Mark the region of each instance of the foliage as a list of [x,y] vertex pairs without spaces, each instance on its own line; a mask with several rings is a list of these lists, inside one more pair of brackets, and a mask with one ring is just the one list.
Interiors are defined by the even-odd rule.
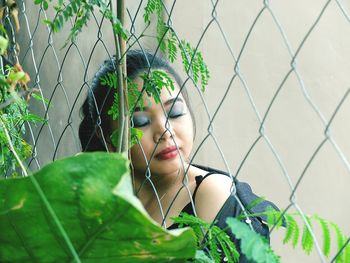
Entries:
[[178,217],[173,218],[174,223],[179,224],[179,227],[190,226],[193,230],[197,238],[197,246],[200,250],[197,255],[202,261],[198,260],[198,262],[207,262],[208,259],[203,256],[203,249],[209,248],[210,259],[216,262],[220,262],[221,255],[220,255],[219,251],[222,252],[224,257],[226,257],[229,263],[234,262],[238,262],[239,258],[239,254],[234,243],[230,239],[226,232],[225,232],[217,226],[206,222],[199,218],[185,213],[181,213]]
[[[159,49],[166,54],[168,59],[173,62],[177,59],[179,50],[185,72],[192,77],[194,83],[200,85],[204,92],[210,76],[208,68],[198,47],[192,47],[190,43],[185,40],[180,40],[170,24],[164,21],[163,14],[165,9],[162,0],[148,0],[144,11],[144,20],[146,24],[150,25],[152,15],[156,15],[156,26]],[[340,230],[338,226],[317,216],[306,216],[303,221],[304,225],[299,227],[297,221],[293,215],[272,210],[265,213],[268,223],[278,228],[282,225],[282,217],[286,223],[286,232],[283,242],[292,244],[296,248],[301,235],[301,247],[309,255],[313,249],[314,245],[312,230],[315,221],[320,224],[324,238],[323,247],[323,253],[328,257],[330,253],[331,243],[331,228],[336,233],[338,249],[342,249],[347,239]],[[111,6],[102,0],[77,0],[67,1],[59,0],[54,7],[57,12],[55,19],[44,21],[49,25],[53,32],[59,32],[67,21],[73,19],[74,23],[66,43],[73,41],[89,20],[95,7],[112,23],[114,33],[125,39],[130,35],[118,19],[111,11]],[[225,232],[214,225],[206,223],[198,218],[183,214],[173,220],[181,226],[189,225],[196,233],[198,249],[195,258],[197,262],[220,262],[219,248],[230,262],[237,262],[239,255],[234,245]],[[67,191],[73,195],[79,195],[78,200],[84,200],[74,211],[80,210],[79,220],[88,215],[94,218],[93,222],[100,226],[107,222],[111,224],[106,227],[109,231],[101,232],[97,231],[93,233],[97,239],[103,234],[117,238],[116,234],[117,230],[113,223],[117,224],[121,219],[111,222],[100,218],[101,214],[112,212],[103,208],[94,211],[96,205],[101,205],[100,201],[106,203],[104,198],[109,198],[114,201],[115,196],[111,197],[110,192],[101,191],[106,189],[102,182],[97,181],[102,174],[100,169],[98,176],[88,179],[81,179],[82,184],[75,187],[88,191],[96,191],[102,199],[85,195],[86,201],[78,190],[68,188]],[[231,217],[227,222],[235,236],[241,240],[241,250],[248,258],[257,262],[278,262],[279,258],[273,252],[265,240],[253,231],[245,224]],[[160,94],[162,89],[174,90],[173,80],[164,72],[157,69],[141,75],[144,82],[143,90],[148,96],[153,97],[156,103],[160,103]],[[128,88],[129,113],[131,116],[136,107],[143,107],[142,93],[132,81],[127,78]],[[89,223],[84,223],[77,227],[69,222],[62,221],[65,228],[76,228],[89,226],[86,229],[76,231],[85,232],[89,235],[93,229],[100,229],[89,221]],[[7,210],[0,210],[0,216],[23,211],[22,202],[18,202],[11,206],[7,206]],[[100,80],[110,88],[117,89],[117,80],[115,74],[109,74]],[[119,97],[115,91],[113,106],[108,112],[114,120],[118,118]],[[336,262],[347,262],[350,257],[350,246],[348,245],[338,257]],[[141,131],[131,128],[132,144],[139,142],[142,135]],[[142,262],[146,262],[144,256],[169,256],[168,251],[159,249],[155,254],[142,255]],[[68,242],[59,237],[58,222],[56,227],[51,227],[51,231],[55,231],[55,238],[67,243],[65,249],[69,250]],[[45,10],[49,8],[50,0],[35,0],[35,4],[40,4]],[[0,51],[6,42],[4,38],[0,38]],[[151,231],[147,228],[146,237],[154,233],[153,227]],[[140,248],[140,243],[132,243],[135,250]],[[44,208],[40,207],[36,212],[42,216]],[[116,144],[116,135],[112,133],[112,142]],[[71,205],[76,205],[73,200],[64,200]],[[129,225],[124,228],[128,231],[135,230]],[[111,249],[100,244],[99,249]],[[146,233],[139,233],[134,237],[140,237]],[[138,215],[134,220],[146,217]],[[51,213],[47,206],[46,216]],[[192,257],[183,255],[182,260]],[[209,254],[204,253],[205,249],[209,249]],[[119,189],[123,194],[126,189]],[[59,211],[63,210],[61,202]],[[123,203],[122,207],[130,205]],[[155,246],[158,241],[153,240]],[[43,178],[43,183],[48,183]],[[33,118],[27,115],[27,119]],[[116,202],[122,202],[119,198]],[[61,236],[66,235],[62,231]],[[92,251],[89,255],[97,252]],[[12,193],[5,196],[10,197]],[[27,199],[16,199],[22,201]],[[36,178],[36,175],[29,178]],[[23,183],[24,186],[30,183]],[[57,202],[52,198],[53,203]],[[120,217],[125,218],[124,214]],[[130,222],[122,222],[126,224]]]
[[[283,244],[290,243],[295,249],[299,241],[305,253],[309,256],[314,246],[314,241],[312,235],[313,227],[314,223],[319,223],[321,227],[323,236],[323,252],[326,257],[330,257],[331,239],[331,228],[335,232],[337,240],[337,248],[339,252],[343,248],[343,252],[336,259],[336,263],[341,263],[349,262],[350,250],[350,245],[344,247],[348,238],[343,234],[338,226],[316,215],[312,216],[305,216],[306,223],[299,227],[297,221],[297,215],[274,210],[271,209],[259,214],[250,214],[249,217],[259,216],[263,216],[267,218],[267,222],[270,227],[275,227],[279,230],[281,226],[285,226],[285,235]],[[215,225],[207,223],[196,217],[182,212],[179,217],[173,218],[174,222],[180,225],[178,227],[188,226],[192,228],[196,235],[197,239],[197,247],[196,262],[220,262],[220,257],[223,257],[217,252],[221,250],[228,261],[226,262],[237,262],[239,255],[232,242],[227,236],[223,229],[219,228]],[[259,235],[246,224],[239,221],[246,218],[241,215],[239,218],[227,218],[227,224],[235,237],[240,240],[240,253],[242,253],[250,260],[257,262],[280,262],[280,258],[272,250],[269,244],[264,237]],[[300,239],[301,228],[303,230],[301,240]],[[209,253],[205,253],[206,249],[209,249]],[[231,251],[226,251],[228,247]]]
[[[36,121],[45,122],[43,119],[29,112],[27,102],[21,95],[30,94],[27,84],[30,80],[29,76],[18,63],[11,67],[7,61],[6,67],[0,73],[0,170],[3,176],[16,176],[17,174],[16,168],[19,166],[19,162],[29,157],[32,152],[32,147],[27,143],[23,137],[25,133],[24,121],[38,122]],[[0,25],[0,53],[5,59],[8,46],[7,34],[5,29]],[[29,96],[27,96],[26,100],[29,100]]]
[[[140,75],[144,82],[143,89],[139,91],[138,85],[134,81],[129,78],[127,79],[128,87],[128,94],[129,116],[133,116],[132,115],[137,107],[141,109],[144,107],[143,92],[147,94],[149,97],[153,97],[156,104],[161,102],[160,94],[162,89],[165,88],[170,92],[175,90],[174,83],[172,79],[165,71],[161,70],[153,70]],[[113,120],[117,120],[119,116],[119,94],[117,91],[117,75],[113,73],[107,73],[107,75],[101,76],[100,80],[101,84],[110,88],[114,90],[114,99],[113,103],[111,107],[108,111],[108,114],[111,115]],[[138,143],[138,142],[142,137],[143,134],[141,130],[132,127],[130,128],[131,138],[130,147]],[[115,147],[118,142],[118,131],[116,130],[111,134],[112,143]]]
[[[114,33],[119,35],[126,40],[129,34],[129,33],[123,26],[120,21],[111,11],[109,7],[104,0],[71,0],[69,1],[59,0],[54,7],[56,14],[55,18],[51,21],[52,20],[44,20],[45,23],[49,25],[53,32],[57,33],[62,29],[65,23],[70,20],[73,20],[74,22],[69,35],[65,43],[66,46],[70,41],[75,41],[77,36],[87,24],[95,7],[111,22]],[[49,3],[52,0],[35,0],[34,3],[40,6],[41,4],[45,11],[49,8]]]
[[0,232],[0,262],[27,262],[31,261],[50,262],[68,262],[73,259],[77,262],[135,262],[183,262],[189,258],[193,258],[195,254],[195,240],[193,232],[189,229],[165,230],[152,221],[143,208],[140,202],[133,194],[128,160],[120,154],[100,153],[96,152],[82,154],[52,163],[31,176],[14,179],[0,180]]
[[[260,214],[253,214],[248,216],[266,216],[268,225],[272,227],[280,228],[283,224],[283,220],[286,229],[283,241],[284,244],[290,243],[295,249],[299,242],[303,251],[308,255],[311,253],[314,247],[314,240],[312,234],[315,224],[319,224],[321,228],[322,232],[323,244],[322,249],[324,256],[329,257],[331,248],[331,229],[333,229],[337,240],[337,248],[339,252],[344,246],[346,241],[349,237],[345,236],[336,224],[326,220],[317,215],[309,216],[304,214],[303,223],[300,227],[297,222],[297,218],[300,214],[292,214],[272,209]],[[347,245],[341,254],[337,257],[336,262],[348,262],[350,259],[350,245]]]
[[[144,14],[144,20],[146,24],[150,25],[152,14],[156,14],[157,24],[156,22],[158,44],[161,51],[168,54],[168,59],[173,63],[177,56],[178,49],[180,48],[183,65],[186,73],[192,75],[192,79],[197,84],[200,82],[203,92],[208,83],[209,75],[208,68],[204,61],[201,53],[197,48],[193,48],[186,40],[178,41],[177,37],[172,28],[163,21],[164,6],[162,0],[148,0],[145,7]],[[69,41],[74,41],[78,34],[88,22],[95,7],[110,21],[115,35],[121,37],[126,40],[130,34],[117,17],[112,13],[111,2],[100,0],[75,0],[69,1],[59,0],[54,7],[56,11],[56,15],[54,19],[45,21],[55,33],[60,31],[68,20],[74,20],[69,36],[65,43],[66,46]],[[155,70],[143,75],[145,92],[149,95],[153,97],[156,103],[160,103],[160,94],[163,87],[174,89],[174,81],[167,73],[157,70]],[[143,102],[142,96],[138,96],[138,89],[132,89],[128,78],[128,103],[129,113],[133,112],[134,108]],[[117,93],[115,93],[113,103],[108,113],[116,121],[119,115],[119,98]],[[115,74],[110,73],[102,78],[102,82],[106,83],[110,87],[117,88],[117,80]],[[49,8],[49,4],[52,0],[34,0],[35,4],[41,5],[45,10]],[[115,145],[119,145],[117,133],[115,131],[112,140]],[[130,140],[136,141],[135,137]]]
[[205,62],[201,53],[197,48],[193,48],[190,43],[184,40],[179,41],[173,29],[167,24],[163,20],[163,5],[162,0],[148,0],[145,8],[144,19],[145,23],[147,24],[151,23],[151,18],[152,14],[156,14],[157,24],[157,38],[160,50],[165,54],[167,51],[168,59],[172,62],[174,62],[177,56],[178,48],[181,52],[182,62],[184,69],[187,74],[192,74],[193,79],[194,83],[198,84],[200,79],[201,83],[202,91],[204,91],[206,86],[208,85],[208,81],[210,76],[208,68]]
[[240,244],[241,252],[246,256],[248,260],[252,260],[257,263],[269,263],[280,262],[279,256],[274,253],[266,240],[262,236],[255,232],[246,224],[242,222],[235,218],[229,218],[225,221],[230,228],[235,237],[240,240]]
[[161,70],[151,70],[150,72],[146,73],[141,76],[144,82],[143,89],[148,96],[153,98],[156,103],[160,103],[161,101],[160,95],[163,88],[167,89],[168,92],[176,90],[175,89],[173,80],[165,71]]

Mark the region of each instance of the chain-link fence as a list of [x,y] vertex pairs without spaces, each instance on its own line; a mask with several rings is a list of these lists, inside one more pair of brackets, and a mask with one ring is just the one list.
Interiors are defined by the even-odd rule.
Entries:
[[[350,213],[346,203],[350,196],[348,189],[350,182],[350,143],[348,136],[350,129],[350,82],[348,76],[350,52],[350,3],[346,1],[241,1],[209,1],[164,1],[163,19],[179,39],[186,39],[201,51],[210,71],[211,78],[204,94],[193,82],[191,74],[182,74],[189,92],[197,123],[193,162],[215,167],[229,172],[240,180],[250,183],[256,192],[277,204],[280,208],[295,211],[301,215],[316,214],[339,224],[348,237],[349,233]],[[91,84],[91,80],[100,64],[115,53],[113,34],[110,24],[98,13],[94,13],[87,26],[75,41],[71,41],[63,48],[73,21],[67,23],[60,33],[54,35],[43,21],[55,17],[51,10],[46,11],[31,1],[15,1],[16,7],[7,6],[4,0],[2,22],[9,35],[10,47],[6,59],[11,64],[20,63],[31,78],[30,87],[37,89],[48,102],[29,101],[31,111],[48,121],[44,124],[25,124],[28,141],[34,146],[29,165],[33,171],[52,161],[81,152],[78,134],[78,127],[81,121],[79,111]],[[131,34],[127,46],[134,49],[157,50],[158,46],[154,26],[147,27],[143,21],[144,1],[127,1],[127,24]],[[333,246],[330,258],[323,257],[320,240],[322,233],[317,227],[314,235],[316,248],[310,256],[305,256],[301,251],[282,245],[280,232],[272,232],[272,245],[282,257],[282,262],[327,262],[333,260],[339,250]],[[175,67],[181,72],[180,63],[176,60]],[[18,9],[18,16],[14,14],[11,8]]]

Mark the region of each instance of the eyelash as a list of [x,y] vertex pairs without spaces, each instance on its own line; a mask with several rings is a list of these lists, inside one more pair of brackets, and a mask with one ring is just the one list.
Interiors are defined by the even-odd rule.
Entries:
[[[144,127],[150,124],[151,123],[148,117],[147,119],[148,121],[143,123],[140,125],[135,124],[135,118],[133,118],[132,123],[133,123],[133,127],[138,128]],[[169,120],[170,119],[175,119],[185,115],[186,113],[187,112],[182,112],[174,115],[172,115],[168,113]]]

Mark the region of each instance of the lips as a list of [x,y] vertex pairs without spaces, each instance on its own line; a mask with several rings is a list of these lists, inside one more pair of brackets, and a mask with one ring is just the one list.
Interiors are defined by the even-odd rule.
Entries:
[[155,157],[160,160],[166,160],[171,159],[176,157],[178,153],[178,148],[175,146],[171,146],[166,148],[165,149],[158,153]]

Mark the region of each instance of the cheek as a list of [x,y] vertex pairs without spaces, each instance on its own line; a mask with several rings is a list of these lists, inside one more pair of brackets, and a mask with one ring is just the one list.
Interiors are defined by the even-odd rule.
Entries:
[[181,140],[182,138],[184,148],[186,149],[185,154],[189,155],[192,150],[194,138],[194,133],[192,120],[189,116],[182,124],[179,128],[181,130],[179,130],[181,134]]
[[133,164],[134,165],[138,163],[142,160],[142,152],[140,146],[141,145],[135,145],[130,149],[131,161]]
[[130,150],[131,160],[134,163],[140,164],[141,163],[146,163],[146,159],[147,159],[151,156],[149,156],[153,150],[153,145],[150,145],[150,140],[149,136],[147,132],[144,132],[143,136],[139,144],[134,145]]

